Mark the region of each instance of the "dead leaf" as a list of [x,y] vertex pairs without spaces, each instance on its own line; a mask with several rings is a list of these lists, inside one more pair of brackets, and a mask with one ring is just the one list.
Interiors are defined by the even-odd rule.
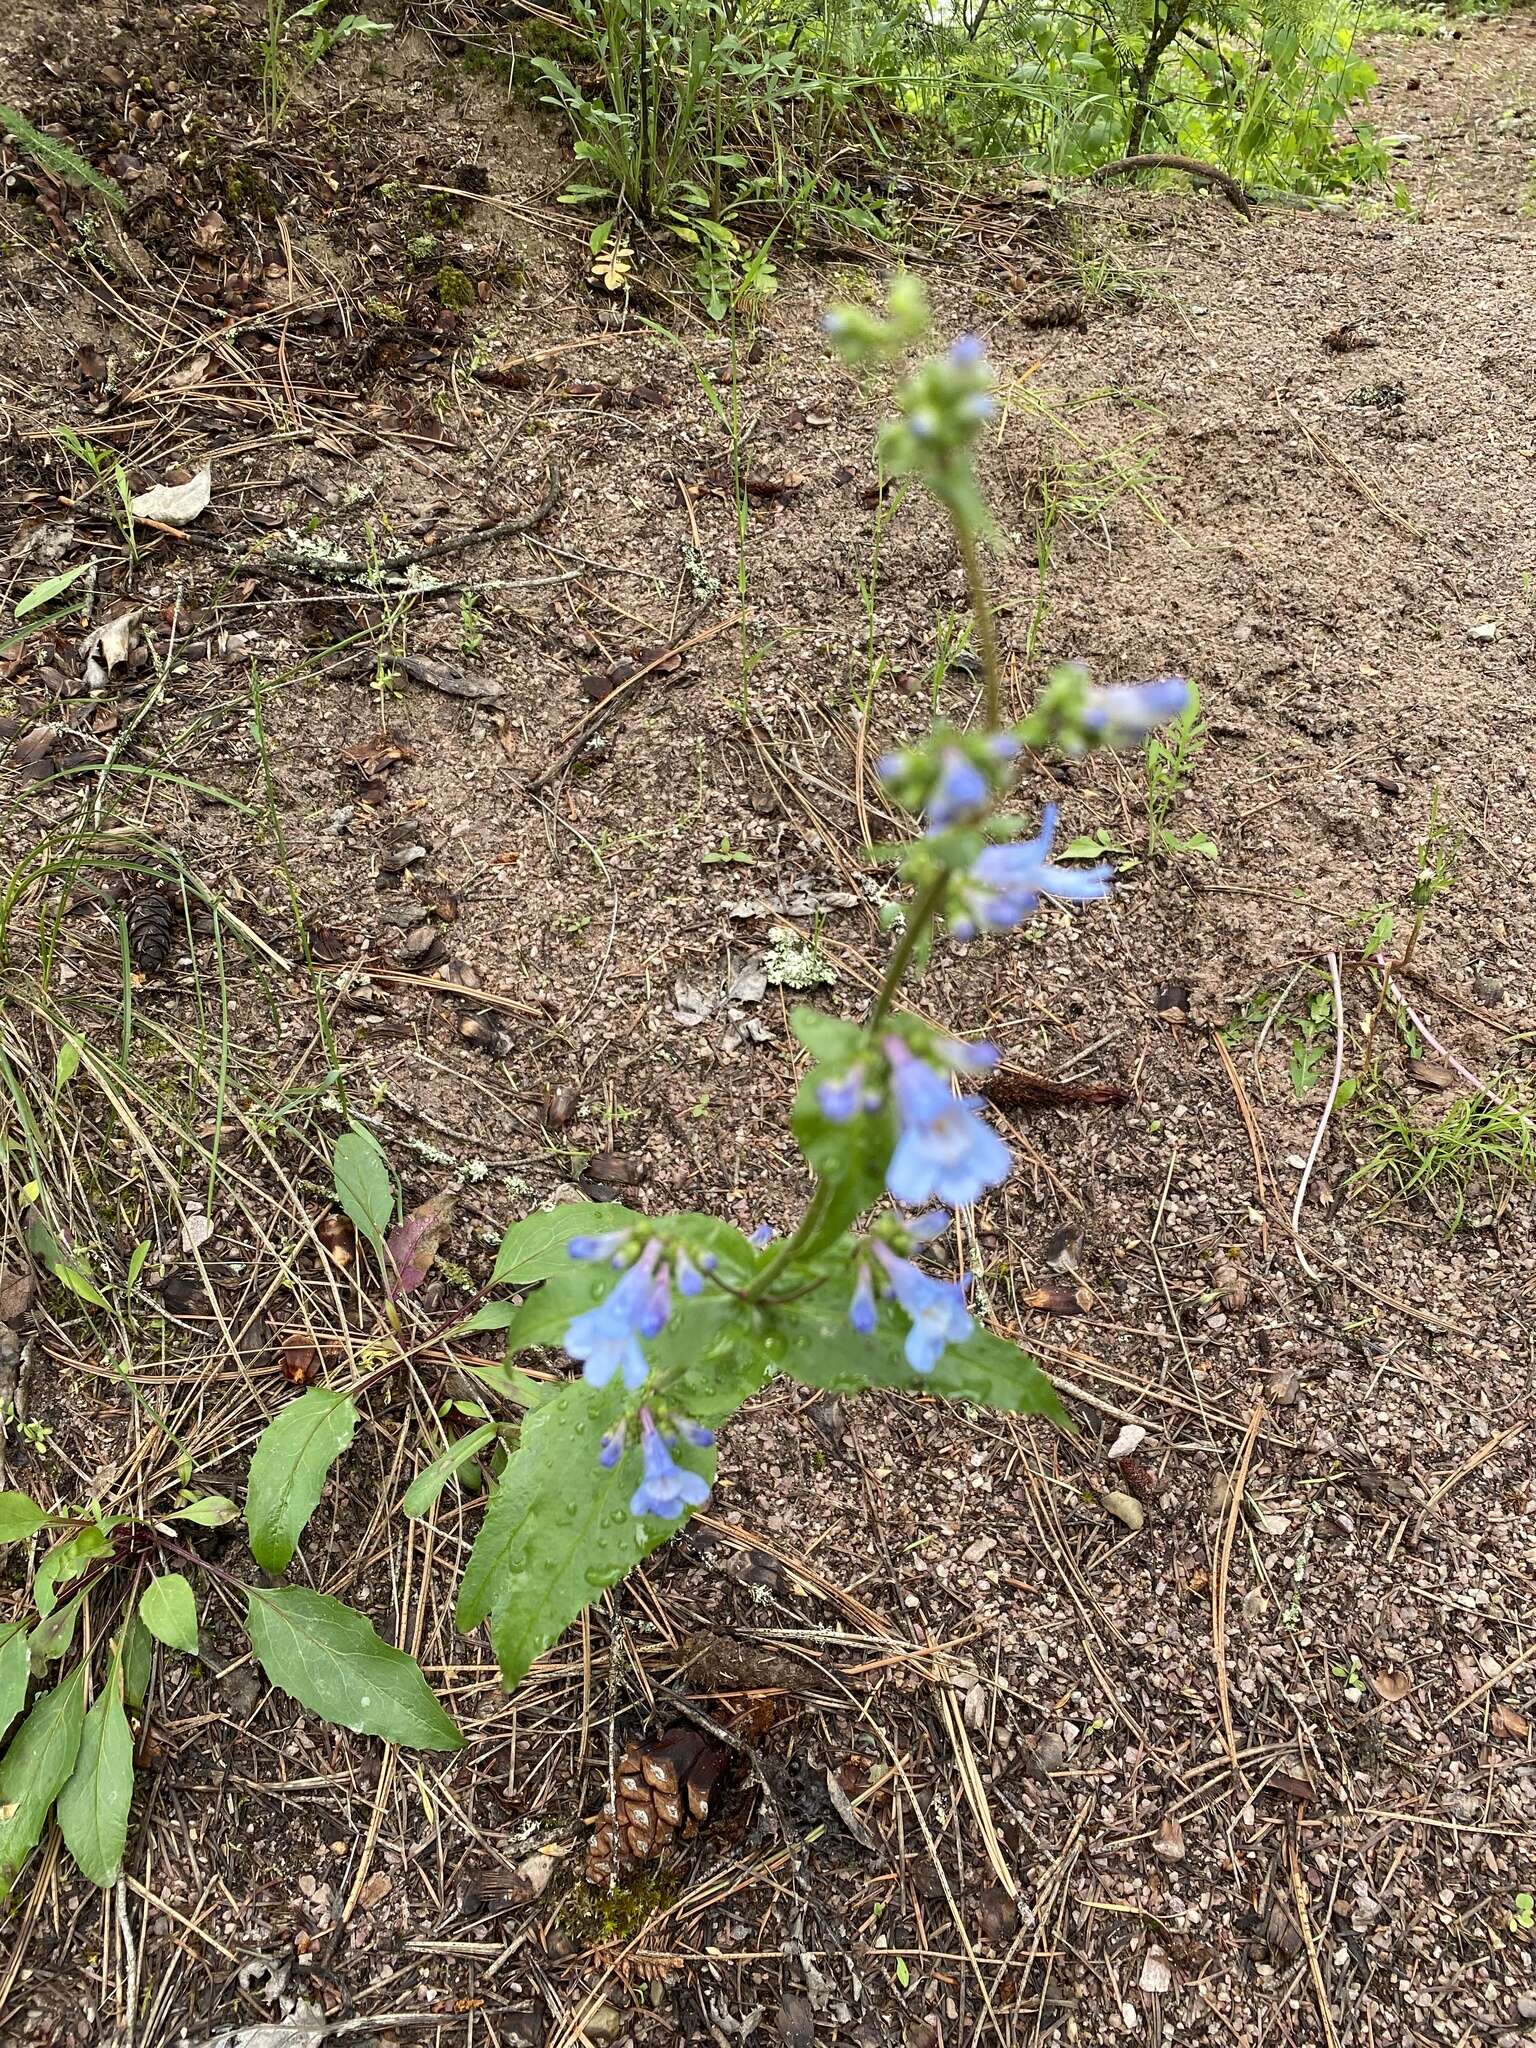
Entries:
[[97,628],[80,644],[86,683],[90,694],[98,694],[106,688],[111,675],[128,661],[133,627],[139,615],[137,610],[129,610]]
[[1409,1673],[1398,1668],[1388,1667],[1381,1672],[1370,1674],[1370,1682],[1373,1689],[1383,1701],[1394,1702],[1404,1699],[1411,1690],[1413,1682]]
[[594,256],[589,275],[607,291],[616,292],[625,289],[633,268],[633,251],[628,241],[622,237],[614,237]]
[[389,1288],[389,1297],[395,1300],[414,1291],[426,1278],[444,1237],[451,1226],[457,1204],[456,1190],[443,1190],[412,1211],[386,1238],[386,1249],[395,1268],[395,1277]]
[[380,1904],[388,1897],[391,1890],[391,1879],[385,1871],[376,1871],[365,1880],[357,1895],[357,1903],[361,1908],[370,1909]]
[[1088,1313],[1093,1307],[1095,1298],[1091,1289],[1085,1284],[1071,1287],[1063,1283],[1053,1283],[1040,1286],[1022,1297],[1022,1306],[1034,1311],[1062,1315],[1076,1316]]
[[184,1252],[193,1253],[213,1237],[214,1227],[211,1220],[204,1214],[194,1212],[188,1214],[181,1235],[181,1245]]
[[185,525],[196,519],[208,506],[211,496],[211,466],[206,466],[182,484],[156,486],[131,498],[130,508],[134,517],[177,525]]
[[1493,1708],[1491,1718],[1492,1731],[1497,1736],[1508,1740],[1523,1741],[1529,1736],[1530,1726],[1526,1717],[1510,1705],[1499,1701]]
[[1456,1086],[1457,1077],[1451,1068],[1438,1062],[1421,1059],[1410,1059],[1407,1065],[1408,1076],[1416,1085],[1429,1090],[1449,1090]]
[[283,1378],[290,1383],[301,1387],[312,1383],[318,1376],[320,1360],[315,1345],[307,1338],[301,1337],[288,1340],[280,1348],[277,1355],[278,1367]]
[[835,1772],[828,1768],[825,1775],[826,1788],[834,1808],[847,1831],[860,1846],[872,1853],[880,1853],[880,1844],[854,1806]]
[[355,1229],[348,1219],[338,1212],[332,1212],[320,1218],[316,1226],[316,1234],[324,1250],[334,1263],[344,1270],[351,1270],[356,1261],[357,1243]]
[[0,1268],[0,1323],[15,1324],[28,1309],[36,1291],[35,1275],[30,1268]]

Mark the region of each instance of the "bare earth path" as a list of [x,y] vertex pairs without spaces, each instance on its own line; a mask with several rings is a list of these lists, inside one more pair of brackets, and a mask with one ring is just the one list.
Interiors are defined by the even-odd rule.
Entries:
[[[1006,1105],[1023,1171],[974,1224],[994,1317],[1062,1376],[1080,1438],[906,1398],[849,1403],[778,1388],[728,1437],[710,1513],[503,1698],[484,1643],[451,1630],[452,1579],[478,1506],[448,1499],[431,1537],[396,1512],[450,1358],[377,1405],[306,1538],[302,1569],[417,1649],[471,1738],[459,1758],[385,1757],[258,1686],[214,1606],[201,1667],[172,1671],[150,1721],[127,1882],[105,1902],[50,1847],[23,1876],[0,1986],[0,2039],[149,2047],[295,2016],[383,2043],[1094,2043],[1125,2039],[1509,2048],[1536,2037],[1532,1936],[1516,1897],[1536,1889],[1531,1570],[1536,1558],[1532,1185],[1504,1163],[1450,1233],[1446,1184],[1417,1204],[1352,1184],[1391,1111],[1424,1126],[1477,1094],[1531,1101],[1536,610],[1536,20],[1520,17],[1383,48],[1376,125],[1399,136],[1406,206],[1266,207],[1251,230],[1217,199],[1123,190],[1073,202],[1036,243],[1022,217],[976,212],[928,275],[944,326],[983,333],[1012,393],[987,476],[1012,546],[998,569],[1020,703],[1051,661],[1080,657],[1106,679],[1184,670],[1200,684],[1209,733],[1172,818],[1218,851],[1129,866],[1113,906],[940,958],[916,994],[925,1012],[999,1041],[1014,1067],[1110,1086],[1116,1106]],[[135,99],[204,125],[137,127],[131,262],[87,273],[32,206],[5,245],[5,499],[18,544],[59,511],[50,429],[124,433],[135,488],[214,456],[214,527],[238,544],[397,553],[537,505],[553,462],[562,496],[537,532],[427,566],[489,588],[389,606],[160,544],[118,582],[182,665],[135,742],[182,777],[135,785],[121,810],[291,954],[290,885],[311,929],[351,1097],[375,1122],[413,1202],[468,1169],[452,1258],[478,1272],[504,1222],[583,1173],[656,1211],[680,1200],[783,1226],[801,1199],[787,1133],[793,992],[754,972],[796,932],[832,974],[818,999],[852,1013],[884,957],[862,841],[888,831],[870,762],[927,722],[934,641],[963,602],[949,547],[915,501],[877,515],[869,458],[879,404],[825,357],[816,315],[865,273],[790,266],[738,380],[739,453],[703,389],[730,390],[731,346],[658,302],[621,331],[557,208],[564,139],[422,41],[328,71],[277,151],[250,144],[250,23],[214,8],[122,30],[91,9],[6,25],[6,99],[83,120]],[[806,1845],[797,1863],[748,1798],[616,1907],[582,1899],[578,1868],[615,1740],[671,1719],[653,1684],[692,1691],[712,1715],[763,1702],[761,1748]],[[278,1298],[240,1356],[143,1338],[143,1384],[184,1414],[199,1469],[234,1489],[299,1339],[338,1385],[367,1368],[365,1325],[323,1314],[321,1287]],[[76,1314],[39,1311],[29,1410],[53,1438],[8,1443],[10,1482],[61,1501],[139,1484],[153,1448]],[[1387,1023],[1383,1083],[1330,1118],[1294,1236],[1291,1211],[1334,1071],[1336,971],[1352,1061],[1376,996],[1362,956],[1385,907],[1402,947],[1434,791],[1453,855],[1403,986],[1417,1041]],[[268,1009],[240,982],[241,1086],[287,1130],[327,1129],[313,987],[298,971]],[[78,633],[0,658],[9,744],[51,721],[110,742],[126,718],[81,691]],[[1069,829],[1146,852],[1140,769],[1107,764],[1046,780]],[[335,643],[390,630],[407,653],[495,686],[475,702],[398,673],[380,698]],[[9,859],[79,814],[79,787],[22,779],[1,783]],[[605,675],[700,635],[681,661],[637,681],[576,746]],[[189,956],[139,992],[146,1015],[185,1020],[198,980]],[[268,1252],[219,1214],[229,1307]],[[471,167],[511,206],[422,211]],[[273,1216],[322,1212],[324,1184],[298,1164]],[[441,308],[441,263],[486,284],[467,314]],[[175,1217],[157,1224],[156,1274],[187,1275]],[[547,1890],[507,1872],[540,1844],[559,1852]],[[447,960],[481,992],[454,1004],[423,984]],[[963,666],[938,692],[951,717],[970,711]],[[1144,1432],[1129,1463],[1106,1459],[1126,1423]],[[733,462],[752,483],[739,546]],[[413,757],[379,765],[381,723]],[[248,680],[267,678],[258,748]]]

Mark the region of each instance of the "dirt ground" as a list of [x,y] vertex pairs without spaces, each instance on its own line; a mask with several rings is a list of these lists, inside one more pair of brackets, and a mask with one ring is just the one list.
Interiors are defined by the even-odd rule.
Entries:
[[[248,2048],[336,2039],[421,2044],[1295,2041],[1345,2048],[1536,2041],[1532,1569],[1536,1559],[1532,1179],[1507,1158],[1455,1200],[1358,1180],[1394,1114],[1423,1129],[1480,1095],[1530,1101],[1536,652],[1536,20],[1522,15],[1381,46],[1373,123],[1397,139],[1403,202],[1262,206],[1251,228],[1216,196],[1124,190],[961,207],[923,263],[943,329],[983,334],[1010,396],[985,476],[1010,546],[996,567],[1017,704],[1064,657],[1108,680],[1187,672],[1208,723],[1170,822],[1216,847],[1150,862],[1139,762],[1042,768],[1070,835],[1103,831],[1128,863],[1113,903],[936,957],[915,1003],[1097,1102],[1000,1095],[1021,1171],[973,1220],[992,1314],[1056,1373],[1081,1435],[914,1398],[830,1399],[780,1385],[727,1433],[712,1507],[503,1695],[484,1639],[454,1634],[451,1594],[479,1509],[469,1496],[422,1524],[397,1512],[455,1360],[441,1343],[380,1389],[294,1568],[415,1650],[470,1738],[454,1758],[402,1754],[323,1725],[264,1687],[213,1600],[200,1664],[171,1658],[149,1714],[125,1881],[99,1895],[49,1840],[22,1878],[0,1964],[0,2039],[150,2048],[286,2021]],[[149,1500],[185,1445],[201,1478],[237,1494],[252,1441],[298,1377],[345,1384],[377,1364],[376,1329],[309,1258],[341,1097],[378,1132],[412,1202],[462,1184],[449,1262],[412,1311],[429,1330],[513,1218],[571,1186],[784,1227],[803,1198],[788,1128],[795,990],[756,971],[792,953],[852,1015],[880,973],[881,750],[975,704],[964,661],[933,688],[934,645],[965,610],[958,562],[924,504],[871,488],[879,399],[828,358],[816,325],[827,298],[878,289],[855,249],[785,263],[760,321],[731,339],[644,265],[628,300],[586,280],[585,224],[554,204],[567,140],[455,23],[337,52],[263,140],[250,8],[14,10],[0,29],[5,101],[63,129],[130,194],[122,232],[40,192],[15,151],[2,211],[4,490],[13,598],[91,551],[101,560],[92,624],[136,608],[134,646],[91,685],[78,621],[1,653],[6,860],[91,832],[52,990],[72,1028],[112,1038],[128,848],[166,848],[208,903],[133,990],[149,1071],[232,1134],[200,1246],[198,1170],[145,1171],[104,1267],[150,1236],[127,1385],[86,1316],[45,1292],[29,1319],[6,1471],[45,1502]],[[615,1746],[680,1716],[674,1692],[725,1718],[750,1706],[777,1814],[742,1772],[719,1822],[607,1900],[579,1877]],[[1381,1035],[1380,1079],[1327,1119],[1339,987],[1348,1062],[1358,1062],[1377,987],[1364,956],[1383,907],[1406,939],[1433,802],[1448,865]],[[56,440],[61,425],[122,456],[135,491],[213,462],[212,506],[187,530],[140,530],[136,562]],[[32,1045],[45,926],[29,890],[7,909],[6,1007]],[[68,1179],[88,1188],[93,1150],[132,1184],[134,1146],[81,1106]],[[443,539],[537,513],[525,532],[433,557]]]

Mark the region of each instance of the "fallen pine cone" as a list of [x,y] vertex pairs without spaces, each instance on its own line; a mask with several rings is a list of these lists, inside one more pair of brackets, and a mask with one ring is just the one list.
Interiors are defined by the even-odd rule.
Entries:
[[154,975],[164,966],[171,950],[175,924],[175,911],[169,900],[154,890],[148,889],[135,894],[129,905],[126,918],[129,956],[134,969],[146,975]]
[[615,1796],[595,1826],[584,1870],[589,1884],[614,1882],[623,1861],[644,1861],[660,1853],[677,1834],[704,1825],[711,1816],[713,1796],[729,1759],[727,1749],[689,1725],[676,1725],[654,1737],[628,1745],[618,1765]]

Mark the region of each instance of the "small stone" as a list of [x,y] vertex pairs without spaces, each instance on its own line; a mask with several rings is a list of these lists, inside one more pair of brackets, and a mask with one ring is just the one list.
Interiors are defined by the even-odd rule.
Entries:
[[988,1942],[1007,1941],[1018,1927],[1019,1915],[1017,1903],[1001,1885],[993,1884],[983,1890],[976,1901],[976,1918],[978,1929]]
[[1132,1533],[1140,1531],[1144,1524],[1145,1514],[1140,1502],[1133,1495],[1117,1491],[1107,1491],[1100,1496],[1102,1506]]
[[1054,1731],[1047,1730],[1038,1737],[1033,1746],[1034,1760],[1040,1770],[1048,1775],[1064,1769],[1066,1761],[1066,1746],[1060,1735]]
[[1179,1822],[1171,1816],[1166,1816],[1160,1824],[1154,1846],[1154,1853],[1165,1863],[1171,1865],[1181,1864],[1185,1859],[1187,1852],[1182,1828]]
[[1300,1375],[1296,1369],[1288,1367],[1277,1370],[1271,1379],[1269,1386],[1270,1399],[1278,1407],[1290,1407],[1295,1405],[1299,1397],[1300,1385]]

